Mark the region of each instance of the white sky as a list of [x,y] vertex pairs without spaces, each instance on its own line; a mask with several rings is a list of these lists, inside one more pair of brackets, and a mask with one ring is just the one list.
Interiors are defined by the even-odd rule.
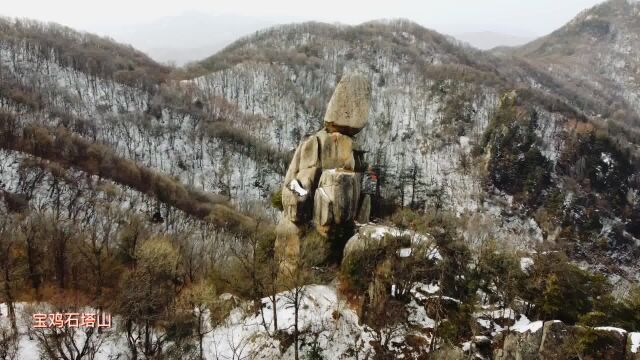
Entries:
[[41,20],[58,22],[81,30],[94,31],[109,29],[116,31],[119,26],[152,22],[160,18],[190,12],[196,12],[217,15],[239,15],[253,17],[278,19],[313,20],[353,24],[379,18],[407,18],[430,28],[447,33],[490,31],[509,33],[513,35],[540,36],[550,32],[566,23],[579,12],[601,1],[595,0],[392,0],[382,1],[316,0],[312,1],[296,0],[81,0],[2,0],[0,14],[5,16],[34,18]]

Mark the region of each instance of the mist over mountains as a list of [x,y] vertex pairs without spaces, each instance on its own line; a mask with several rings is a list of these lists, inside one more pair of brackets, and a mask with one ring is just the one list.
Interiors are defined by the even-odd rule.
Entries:
[[211,15],[195,12],[189,12],[177,16],[165,17],[149,23],[122,26],[115,29],[105,29],[101,31],[120,42],[130,44],[148,54],[157,61],[163,63],[173,62],[177,65],[181,65],[204,58],[220,50],[239,38],[276,24],[288,22],[286,18],[279,19],[257,18],[234,15]]
[[479,32],[470,32],[453,34],[454,37],[459,40],[467,43],[472,46],[482,50],[489,50],[498,47],[513,47],[523,45],[536,38],[533,36],[521,36],[505,33],[501,33],[489,31],[483,31]]
[[[164,17],[148,23],[125,25],[114,27],[101,26],[98,30],[101,34],[111,37],[120,42],[129,44],[145,52],[158,62],[165,63],[174,63],[179,66],[203,59],[220,50],[241,37],[248,35],[275,25],[299,22],[303,22],[293,17],[252,17],[236,15],[213,15],[197,12],[188,12],[183,14],[169,17]],[[451,35],[460,40],[479,49],[486,50],[501,46],[513,46],[522,45],[534,39],[534,35],[520,35],[520,31],[514,30],[512,34],[508,32],[490,31],[461,32],[454,29],[467,27],[451,25],[447,27],[451,29]]]

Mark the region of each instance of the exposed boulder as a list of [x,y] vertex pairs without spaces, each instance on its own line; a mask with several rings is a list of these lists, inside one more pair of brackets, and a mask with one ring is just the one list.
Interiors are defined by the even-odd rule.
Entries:
[[560,321],[549,321],[544,324],[543,334],[539,351],[539,359],[554,359],[559,360],[564,359],[571,360],[573,357],[566,348],[566,343],[568,339],[573,337],[573,327],[566,325]]
[[320,167],[320,161],[319,157],[320,151],[320,146],[318,137],[314,135],[310,137],[300,145],[299,150],[299,158],[298,169],[301,170],[314,167]]
[[313,191],[316,187],[321,172],[320,165],[319,143],[317,137],[311,136],[299,145],[289,166],[285,179],[284,186],[282,192],[282,202],[284,210],[284,217],[292,222],[297,223],[308,222],[311,218]]
[[344,252],[344,256],[346,257],[351,254],[356,253],[368,249],[375,249],[384,246],[383,239],[384,241],[384,236],[373,236],[376,232],[377,228],[371,225],[366,225],[359,228],[358,232],[350,238],[345,246]]
[[341,169],[355,171],[354,143],[353,139],[346,135],[336,132],[330,133],[325,130],[322,130],[316,134],[320,147],[320,161],[323,170],[330,169]]
[[536,326],[525,329],[522,332],[518,331],[513,331],[507,334],[503,334],[504,338],[504,342],[502,348],[495,352],[493,357],[497,360],[535,360],[539,358],[539,354],[538,354],[542,340],[543,332],[541,327]]
[[578,336],[582,339],[583,348],[581,356],[585,359],[620,360],[625,360],[625,347],[627,339],[627,332],[622,329],[610,327],[604,327],[592,329],[588,329],[581,327],[577,327]]
[[539,359],[551,359],[568,360],[578,358],[593,360],[599,359],[606,360],[625,360],[625,346],[627,338],[627,334],[625,330],[614,328],[587,328],[579,326],[572,326],[566,325],[560,321],[550,321],[545,323],[541,344],[539,351]]
[[348,135],[354,135],[361,131],[366,124],[368,118],[371,93],[371,87],[369,82],[364,76],[355,74],[345,74],[338,84],[332,97],[328,105],[324,120],[325,126],[329,132],[338,132]]
[[388,240],[396,241],[400,238],[407,240],[406,246],[410,249],[416,249],[425,247],[426,255],[429,259],[436,260],[441,259],[441,255],[435,246],[435,239],[430,235],[421,234],[410,230],[403,230],[393,227],[381,225],[377,225],[369,223],[358,227],[358,232],[349,239],[344,248],[344,256],[362,251],[368,249],[374,249],[386,246],[388,245]]
[[491,357],[492,340],[485,336],[475,336],[472,340],[470,349],[470,353],[475,354],[476,358],[486,359]]
[[[298,181],[294,179],[288,186],[282,189],[282,202],[284,214],[284,218],[295,223],[301,223],[305,221],[309,218],[310,210],[310,196],[308,192],[305,194],[303,189]],[[292,188],[298,188],[298,191],[292,190]]]
[[320,151],[318,138],[314,135],[305,139],[297,148],[295,152],[286,174],[284,183],[286,187],[293,179],[297,177],[298,173],[307,169],[314,168],[320,168]]
[[327,226],[345,224],[346,222],[353,221],[357,213],[360,194],[361,175],[356,173],[337,170],[329,170],[322,173],[316,193],[314,201],[314,215],[313,219],[318,231],[323,234],[327,234]]

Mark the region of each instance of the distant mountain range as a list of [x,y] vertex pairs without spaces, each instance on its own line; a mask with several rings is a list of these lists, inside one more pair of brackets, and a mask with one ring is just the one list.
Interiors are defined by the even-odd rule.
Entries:
[[157,61],[163,63],[173,63],[181,65],[204,58],[216,52],[241,37],[279,23],[291,21],[285,18],[279,19],[257,18],[232,15],[222,15],[218,16],[195,12],[188,12],[180,15],[162,18],[156,21],[144,24],[126,26],[116,30],[112,29],[108,30],[109,36],[120,42],[130,44],[148,54]]

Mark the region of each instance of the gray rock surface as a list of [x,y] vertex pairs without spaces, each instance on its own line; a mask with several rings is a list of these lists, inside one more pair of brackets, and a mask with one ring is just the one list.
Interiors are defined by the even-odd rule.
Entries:
[[502,350],[500,348],[500,354],[494,352],[494,358],[497,360],[534,360],[538,359],[539,354],[538,354],[542,340],[543,330],[538,328],[537,331],[526,331],[522,333],[518,332],[511,332],[507,335],[505,337]]
[[368,193],[362,196],[362,198],[361,203],[359,207],[358,213],[355,221],[361,224],[365,224],[370,221],[371,207],[371,197]]
[[540,359],[557,359],[557,360],[570,358],[565,344],[569,338],[573,336],[573,330],[571,326],[566,325],[560,321],[549,321],[544,324],[543,330],[543,334],[539,351]]
[[[314,208],[314,221],[316,225],[324,226],[333,224],[340,225],[354,220],[357,213],[360,196],[361,174],[348,171],[334,170],[329,170],[322,173],[316,193]],[[328,212],[323,208],[329,206],[332,219],[330,223],[325,222],[322,216],[315,216]]]
[[639,360],[637,354],[631,352],[629,345],[630,338],[624,330],[613,328],[591,328],[567,325],[560,321],[547,321],[542,328],[535,331],[513,332],[508,334],[502,333],[494,339],[499,345],[493,352],[493,358],[497,360],[521,360],[550,359],[567,360],[580,358],[587,360]]

